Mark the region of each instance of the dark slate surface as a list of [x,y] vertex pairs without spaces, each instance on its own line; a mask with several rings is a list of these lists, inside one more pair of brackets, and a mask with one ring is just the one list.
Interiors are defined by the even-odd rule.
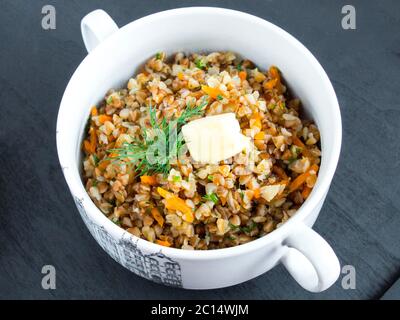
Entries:
[[[22,1],[0,0],[0,23],[0,187],[0,298],[110,298],[133,299],[167,298],[220,299],[364,299],[379,298],[386,292],[385,297],[400,298],[400,287],[398,283],[392,287],[400,274],[400,186],[398,182],[400,165],[399,125],[400,121],[400,31],[400,1],[350,1],[357,9],[357,31],[346,31],[341,28],[341,7],[349,1],[184,1],[132,1]],[[249,282],[229,288],[206,291],[190,291],[165,287],[140,278],[121,267],[105,254],[89,234],[79,217],[60,170],[55,145],[55,128],[58,105],[69,78],[86,53],[81,40],[79,22],[85,14],[96,8],[104,8],[120,26],[151,13],[180,6],[216,5],[244,11],[264,18],[282,27],[299,39],[315,54],[331,78],[340,102],[343,119],[343,149],[337,173],[315,229],[328,240],[337,253],[342,264],[354,264],[357,274],[356,290],[343,290],[340,280],[328,290],[320,294],[312,294],[301,289],[281,266]],[[57,11],[57,30],[45,31],[41,28],[41,7],[46,4],[53,4]],[[41,288],[41,267],[47,264],[55,265],[57,272],[57,289],[46,291]]]

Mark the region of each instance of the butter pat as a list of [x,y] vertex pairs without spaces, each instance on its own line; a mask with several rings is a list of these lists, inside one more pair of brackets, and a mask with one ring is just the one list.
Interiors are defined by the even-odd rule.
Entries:
[[215,164],[223,160],[230,158],[243,150],[249,145],[249,138],[241,134],[239,122],[238,122],[234,113],[226,113],[219,115],[206,117],[192,121],[182,127],[182,133],[191,156],[196,162]]

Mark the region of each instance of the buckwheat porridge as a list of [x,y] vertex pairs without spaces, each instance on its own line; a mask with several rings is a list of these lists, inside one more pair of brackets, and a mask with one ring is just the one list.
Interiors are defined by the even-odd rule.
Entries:
[[241,60],[230,52],[214,52],[207,55],[178,53],[169,59],[161,52],[149,59],[137,76],[128,80],[126,88],[109,91],[99,105],[92,107],[87,135],[84,141],[83,177],[87,191],[96,205],[109,219],[132,234],[163,246],[198,250],[225,248],[249,242],[271,232],[291,217],[308,197],[316,181],[321,155],[319,146],[320,134],[315,124],[302,116],[300,100],[291,97],[277,67],[272,66],[264,73],[248,60]]

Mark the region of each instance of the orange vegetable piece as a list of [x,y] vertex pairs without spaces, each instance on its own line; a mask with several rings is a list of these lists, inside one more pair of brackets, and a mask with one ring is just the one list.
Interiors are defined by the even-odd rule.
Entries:
[[256,113],[251,117],[250,122],[250,126],[253,127],[258,127],[260,129],[262,128],[261,117],[259,114],[260,113]]
[[103,124],[107,121],[111,121],[110,122],[112,121],[112,117],[107,115],[100,115],[98,118],[99,122],[102,124]]
[[179,80],[184,80],[185,79],[184,76],[183,72],[178,72],[177,76]]
[[186,203],[184,200],[176,196],[173,196],[173,197],[166,199],[166,207],[167,209],[176,210],[181,212],[185,215],[183,217],[185,221],[189,222],[189,223],[193,222],[194,218],[194,216],[192,210]]
[[150,176],[144,175],[140,177],[141,182],[145,184],[147,184],[153,186],[157,185],[157,181],[155,176]]
[[163,227],[164,221],[165,221],[163,217],[160,213],[158,209],[156,208],[152,208],[151,213],[153,217],[161,227]]
[[209,96],[212,98],[216,99],[219,96],[217,95],[222,95],[222,93],[220,89],[211,87],[204,85],[202,85],[202,91],[203,91]]
[[279,79],[275,78],[273,79],[272,79],[268,81],[263,85],[265,89],[271,90],[272,89],[277,85],[278,81],[278,80]]
[[96,106],[93,106],[91,110],[91,116],[97,116],[98,112]]
[[158,186],[157,191],[164,199],[165,197],[165,199],[170,197],[174,195],[173,194],[164,189],[160,187],[159,188]]
[[307,199],[312,190],[312,188],[307,187],[309,186],[304,186],[303,190],[301,194],[302,194],[303,199]]
[[240,71],[238,75],[239,75],[239,77],[243,82],[247,77],[247,72],[243,70],[244,71]]
[[106,169],[106,168],[110,163],[110,161],[108,160],[102,160],[97,167],[98,169],[102,171]]
[[166,199],[165,206],[168,209],[172,210],[176,210],[182,212],[184,220],[190,223],[194,221],[194,216],[191,208],[187,205],[185,201],[172,193],[167,191],[164,189],[158,186],[157,190],[160,195],[164,198]]
[[262,132],[257,133],[254,137],[255,140],[264,140],[265,138],[265,132],[261,131]]
[[221,196],[220,195],[219,200],[220,200],[222,205],[224,206],[227,202],[227,197]]
[[92,150],[90,142],[88,140],[84,140],[83,145],[84,149],[86,153],[91,154],[93,153]]
[[274,66],[271,66],[269,69],[269,73],[272,79],[278,79],[276,80],[280,81],[280,74],[278,68]]
[[162,246],[169,247],[171,246],[171,243],[169,241],[165,240],[161,240],[157,239],[156,242],[158,244]]
[[260,197],[260,189],[258,188],[254,190],[254,195],[252,196],[256,199],[259,199]]
[[[300,174],[297,178],[293,180],[289,187],[289,193],[290,193],[300,188],[305,182],[308,177],[312,174],[316,174],[318,171],[318,165],[314,164],[309,168],[309,169],[307,172]],[[311,173],[311,172],[315,172],[316,173]]]
[[293,136],[292,140],[294,145],[301,148],[301,153],[305,156],[309,158],[313,158],[312,154],[309,151],[305,145],[297,136]]
[[293,136],[292,140],[295,145],[303,149],[306,148],[304,144],[297,136]]
[[87,153],[91,154],[95,153],[96,149],[97,142],[97,138],[95,130],[92,128],[90,128],[90,136],[89,140],[85,140],[84,143],[84,148]]

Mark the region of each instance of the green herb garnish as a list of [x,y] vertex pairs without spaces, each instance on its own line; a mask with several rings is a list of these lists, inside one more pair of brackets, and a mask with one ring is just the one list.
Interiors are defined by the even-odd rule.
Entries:
[[257,222],[256,224],[253,220],[249,226],[242,227],[241,230],[246,233],[250,233],[252,231],[257,227]]
[[99,159],[97,155],[96,154],[92,154],[94,162],[94,164],[97,168],[98,162],[99,164]]
[[235,225],[230,222],[228,223],[230,224],[228,224],[230,228],[230,229],[235,230],[240,229],[240,226]]
[[159,60],[163,57],[162,56],[161,52],[157,52],[155,56],[156,59]]
[[181,177],[176,175],[177,176],[173,176],[172,178],[173,182],[180,182],[181,181]]
[[242,63],[241,61],[236,67],[236,68],[238,71],[242,71],[243,70]]
[[112,220],[111,218],[112,222],[119,226],[121,225],[120,220],[119,222],[119,218],[112,218]]
[[212,194],[208,194],[204,196],[203,195],[203,199],[207,201],[211,201],[215,203],[213,204],[217,204],[219,202],[219,198],[218,197],[215,193],[210,193]]
[[205,69],[206,65],[206,64],[203,59],[198,58],[195,60],[195,64],[197,68],[201,69]]
[[290,149],[291,152],[293,157],[292,159],[296,160],[301,152],[302,150],[302,148],[295,145],[292,145]]
[[111,95],[107,98],[106,102],[107,104],[111,104],[113,100],[113,98]]
[[217,100],[219,100],[220,101],[224,99],[224,97],[220,94],[217,95]]
[[209,181],[213,181],[214,177],[213,175],[208,175],[207,178]]
[[241,231],[245,233],[249,233],[254,230],[257,226],[257,222],[256,224],[253,220],[249,226],[245,226],[243,227],[237,226],[229,222],[229,226],[232,231],[240,230]]
[[204,111],[203,108],[209,103],[205,99],[199,106],[192,107],[188,104],[179,117],[171,120],[168,122],[164,117],[160,122],[157,118],[156,113],[156,109],[149,105],[149,117],[151,128],[142,127],[141,138],[134,139],[132,143],[123,142],[122,147],[108,150],[106,151],[111,154],[114,153],[108,160],[125,162],[123,163],[135,166],[134,170],[140,175],[151,175],[157,173],[168,174],[171,168],[171,163],[184,152],[184,139],[181,130],[182,126],[188,122],[192,117],[202,115]]

